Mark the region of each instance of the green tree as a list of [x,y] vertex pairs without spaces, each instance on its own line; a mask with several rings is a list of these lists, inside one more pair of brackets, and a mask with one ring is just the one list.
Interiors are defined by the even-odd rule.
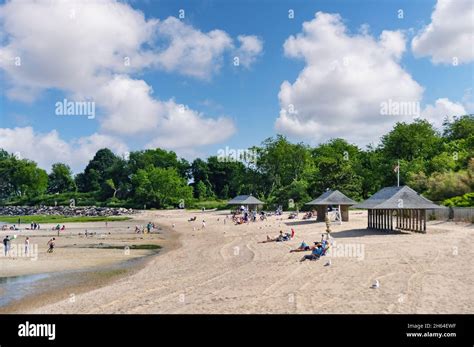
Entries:
[[312,155],[316,169],[315,174],[311,180],[311,196],[317,196],[329,189],[336,189],[354,199],[359,199],[362,194],[362,177],[357,173],[361,170],[360,155],[360,151],[358,147],[350,144],[346,141],[342,139],[334,139],[312,150]]
[[312,165],[311,156],[307,146],[301,143],[295,144],[290,143],[285,137],[278,134],[276,138],[268,138],[262,143],[262,147],[257,147],[253,148],[257,154],[256,167],[264,176],[267,180],[266,184],[271,184],[272,189],[290,185],[294,180],[304,179],[312,171]]
[[418,119],[411,123],[397,123],[392,131],[382,137],[382,143],[381,147],[386,159],[389,160],[394,160],[403,159],[409,161],[417,158],[428,159],[432,158],[439,150],[440,145],[442,142],[441,138],[434,128],[428,121]]
[[48,176],[45,170],[38,168],[36,163],[27,159],[17,159],[15,156],[6,154],[3,150],[0,155],[0,189],[3,199],[16,196],[25,197],[36,197],[46,192],[48,181]]
[[200,200],[205,200],[208,196],[208,190],[205,184],[203,181],[199,181],[195,186],[195,192],[196,190],[195,196]]
[[134,188],[135,201],[150,207],[164,208],[170,206],[177,206],[181,200],[188,201],[192,198],[192,187],[188,186],[186,180],[180,176],[175,168],[169,168],[149,167],[145,169],[140,169],[133,175],[131,180]]
[[120,158],[115,155],[109,148],[104,148],[97,151],[93,158],[88,164],[85,169],[83,173],[76,176],[76,183],[79,191],[84,192],[90,192],[99,191],[104,184],[106,180],[110,178],[108,175],[109,170]]
[[465,115],[456,117],[451,121],[448,120],[444,122],[443,127],[444,127],[443,136],[450,140],[467,139],[474,136],[474,115]]
[[52,169],[51,172],[48,176],[48,185],[47,192],[51,194],[57,193],[72,192],[76,190],[76,185],[74,180],[72,176],[72,172],[69,166],[65,164],[61,163],[56,163],[52,165]]

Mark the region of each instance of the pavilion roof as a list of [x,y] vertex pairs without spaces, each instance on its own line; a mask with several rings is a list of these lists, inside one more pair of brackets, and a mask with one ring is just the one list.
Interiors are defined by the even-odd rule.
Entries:
[[356,204],[356,202],[337,190],[329,190],[324,193],[317,198],[305,204],[308,205],[352,205]]
[[230,205],[263,205],[264,203],[253,196],[251,195],[240,195],[228,201],[229,206]]
[[435,204],[418,193],[408,186],[395,187],[387,187],[383,188],[364,201],[354,206],[354,208],[369,209],[430,209],[443,208],[440,206]]

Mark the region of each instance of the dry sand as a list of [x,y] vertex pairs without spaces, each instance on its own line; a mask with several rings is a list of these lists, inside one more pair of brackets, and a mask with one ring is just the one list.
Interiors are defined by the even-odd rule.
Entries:
[[[298,246],[301,241],[319,241],[325,229],[325,223],[292,221],[273,216],[268,221],[235,226],[228,220],[224,226],[225,213],[221,212],[150,211],[143,213],[136,218],[158,222],[165,227],[175,226],[171,232],[179,234],[180,247],[153,257],[142,270],[98,289],[77,295],[75,302],[64,300],[23,312],[46,313],[474,313],[473,225],[447,222],[428,222],[428,234],[374,232],[366,230],[366,212],[351,211],[350,222],[332,226],[334,245],[331,254],[316,261],[298,262],[304,253],[289,253],[290,249]],[[279,230],[289,231],[292,226],[296,232],[295,238],[288,242],[260,244],[268,235],[276,236]],[[371,290],[371,285],[378,278],[381,288]],[[197,222],[186,222],[194,214],[198,217]],[[202,219],[206,219],[206,230],[200,230]],[[324,266],[330,258],[333,265]]]

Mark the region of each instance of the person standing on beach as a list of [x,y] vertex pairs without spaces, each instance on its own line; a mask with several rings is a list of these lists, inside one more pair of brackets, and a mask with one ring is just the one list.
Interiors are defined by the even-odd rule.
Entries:
[[202,222],[202,229],[205,229],[206,227],[206,223],[204,219]]
[[52,253],[54,249],[55,245],[55,238],[53,238],[49,240],[47,244],[49,247],[47,251],[48,253]]
[[10,246],[10,240],[8,234],[3,240],[4,250],[5,256],[7,256],[9,252]]
[[25,255],[27,255],[29,251],[29,238],[28,236],[25,240],[25,241],[24,245]]

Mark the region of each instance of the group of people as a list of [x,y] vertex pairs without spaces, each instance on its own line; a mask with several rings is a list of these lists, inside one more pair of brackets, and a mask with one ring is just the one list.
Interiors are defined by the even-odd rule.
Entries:
[[[7,256],[10,254],[11,246],[11,241],[15,239],[16,237],[17,236],[13,236],[11,239],[8,235],[3,239],[4,253],[4,255]],[[28,254],[30,247],[30,240],[27,236],[24,242],[24,250],[25,254]]]
[[[314,246],[309,246],[304,240],[297,249],[290,249],[290,253],[296,252],[300,252],[311,251],[311,254],[306,255],[301,258],[300,262],[307,260],[317,260],[321,257],[325,255],[331,246],[331,242],[328,235],[322,234],[320,242],[314,242]],[[283,233],[282,229],[277,237],[273,238],[267,235],[267,239],[258,243],[281,242],[288,241],[294,238],[295,232],[292,227],[291,233]]]
[[294,237],[295,233],[294,229],[291,229],[291,233],[283,233],[283,231],[281,229],[278,236],[274,238],[271,238],[268,234],[266,240],[260,242],[260,243],[277,242],[282,242],[291,240]]
[[5,231],[6,230],[10,230],[15,231],[20,229],[15,225],[15,224],[11,226],[6,225],[8,224],[3,224],[1,230]]
[[150,221],[150,223],[149,221],[145,227],[141,226],[135,225],[135,233],[140,234],[138,233],[148,234],[146,233],[151,233],[155,228],[155,224]]
[[302,262],[306,260],[318,260],[320,257],[325,256],[331,245],[329,237],[322,234],[321,242],[314,242],[314,246],[309,246],[304,240],[298,248],[290,250],[290,253],[294,252],[298,252],[311,251],[311,254],[303,256],[300,261]]
[[246,210],[241,210],[239,214],[239,212],[233,212],[232,215],[232,220],[235,225],[245,224],[251,222],[249,221],[256,222],[257,218],[261,220],[259,221],[263,221],[267,220],[267,216],[265,212],[262,211],[258,213],[254,210],[255,211],[249,211],[245,209]]
[[30,230],[40,230],[40,224],[39,224],[35,222],[31,222],[30,225]]

